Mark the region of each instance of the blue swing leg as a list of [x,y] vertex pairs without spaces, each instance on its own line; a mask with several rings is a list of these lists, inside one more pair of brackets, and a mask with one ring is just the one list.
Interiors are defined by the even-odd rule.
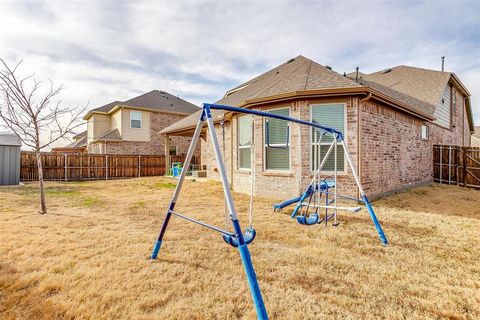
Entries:
[[161,230],[157,239],[154,245],[151,255],[151,259],[156,259],[160,250],[163,239],[163,237],[165,233],[172,214],[171,211],[173,211],[175,205],[176,204],[172,201],[167,212],[161,228]]
[[257,313],[258,319],[268,319],[268,316],[257,279],[252,263],[250,253],[246,244],[238,246],[238,247],[247,278],[251,293],[252,297]]
[[[182,170],[178,181],[175,190],[174,194],[166,214],[162,225],[161,230],[152,250],[151,259],[156,259],[160,250],[166,230],[176,203],[179,194],[185,179],[186,174],[187,170]],[[205,117],[205,112],[202,112],[199,122],[198,122],[190,145],[187,154],[184,165],[185,168],[188,168],[190,164],[198,141],[200,136],[204,121]]]
[[363,195],[363,200],[365,201],[365,205],[373,222],[380,239],[383,244],[383,245],[387,245],[388,243],[387,239],[376,216],[372,207],[366,195]]
[[218,141],[216,136],[215,129],[211,114],[210,108],[208,104],[204,104],[204,111],[208,127],[208,131],[213,145],[215,156],[219,170],[225,197],[235,233],[238,237],[238,247],[247,278],[252,297],[256,310],[258,319],[264,320],[268,320],[268,315],[266,309],[254,270],[247,244],[245,242],[241,228],[235,210],[227,176]]

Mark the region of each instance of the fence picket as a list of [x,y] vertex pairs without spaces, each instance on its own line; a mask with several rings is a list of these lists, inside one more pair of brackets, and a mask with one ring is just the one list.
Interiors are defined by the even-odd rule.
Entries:
[[[457,186],[480,188],[480,147],[469,147],[449,145],[435,145],[433,152],[433,177],[436,182],[451,184],[453,182],[457,184]],[[448,169],[448,182],[444,178],[443,172],[445,165]],[[448,147],[448,156],[444,155],[444,150],[447,150],[446,147]]]

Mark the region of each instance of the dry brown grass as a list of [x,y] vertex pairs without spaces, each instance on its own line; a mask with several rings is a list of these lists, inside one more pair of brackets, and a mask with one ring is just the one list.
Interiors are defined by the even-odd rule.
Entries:
[[[235,319],[254,319],[255,315],[238,253],[222,241],[221,236],[173,217],[159,259],[153,262],[148,258],[172,192],[169,184],[175,181],[164,178],[143,178],[133,180],[74,183],[47,183],[50,214],[42,216],[35,213],[36,186],[32,184],[20,187],[0,189],[0,318],[5,319]],[[255,225],[258,235],[250,250],[271,319],[379,319],[431,318],[480,319],[480,192],[453,187],[434,185],[387,198],[374,204],[390,242],[386,249],[380,245],[368,215],[364,210],[358,214],[340,214],[340,227],[311,226],[307,227],[296,224],[288,216],[271,212],[272,200],[257,199],[255,206]],[[177,208],[179,212],[189,213],[198,218],[223,226],[223,203],[220,184],[212,182],[187,182]],[[245,227],[248,196],[235,194],[236,204]]]

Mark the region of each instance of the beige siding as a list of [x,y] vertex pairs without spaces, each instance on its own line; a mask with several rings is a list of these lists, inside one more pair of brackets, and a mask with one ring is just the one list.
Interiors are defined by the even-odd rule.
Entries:
[[87,143],[91,143],[93,141],[94,137],[93,133],[94,131],[93,121],[94,117],[92,116],[88,119],[87,124]]
[[441,98],[437,105],[437,107],[435,111],[434,116],[436,119],[434,122],[444,127],[450,128],[451,124],[451,86],[448,84],[445,88]]
[[88,129],[87,138],[88,143],[97,138],[101,135],[111,130],[111,122],[110,117],[109,115],[95,114],[88,119],[87,131]]
[[121,109],[112,114],[111,117],[111,130],[118,129],[118,130],[121,136],[122,132],[122,109]]
[[131,109],[122,109],[122,130],[121,135],[122,133],[122,139],[126,141],[150,141],[150,112],[145,111],[141,111],[142,113],[142,128],[130,128],[130,113]]

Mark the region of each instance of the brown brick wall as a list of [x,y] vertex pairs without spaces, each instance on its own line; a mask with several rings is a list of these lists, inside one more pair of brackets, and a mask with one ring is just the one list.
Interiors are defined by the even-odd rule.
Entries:
[[[433,177],[433,144],[466,145],[470,144],[468,123],[466,117],[463,97],[457,93],[457,105],[452,114],[452,129],[447,129],[433,123],[427,123],[412,116],[395,110],[379,103],[368,101],[362,105],[361,124],[362,129],[361,140],[361,152],[362,156],[361,173],[361,180],[367,194],[374,196],[398,189],[421,183],[432,181]],[[421,140],[421,124],[427,124],[430,132],[428,140]]]
[[[371,100],[360,103],[360,98],[352,97],[332,99],[302,100],[255,107],[264,110],[271,108],[290,107],[290,116],[310,121],[310,105],[320,103],[344,102],[347,106],[347,128],[346,141],[356,170],[359,174],[367,194],[374,197],[381,194],[420,183],[432,181],[433,144],[447,144],[468,145],[470,140],[468,123],[466,119],[463,97],[458,96],[456,109],[452,116],[452,130],[446,129],[432,123],[427,123],[431,133],[428,140],[421,140],[421,125],[426,122],[382,104]],[[291,123],[290,130],[290,170],[285,172],[270,172],[264,169],[263,120],[255,116],[255,151],[256,195],[278,199],[296,196],[308,185],[312,176],[310,168],[310,128]],[[231,125],[227,120],[225,131],[226,148],[225,163],[229,178],[236,192],[250,193],[250,170],[238,169],[237,140],[237,123],[234,118]],[[207,176],[212,179],[219,180],[218,169],[208,135],[202,144],[202,163],[207,166]],[[339,193],[357,197],[358,193],[350,168],[344,173],[340,173],[338,177]],[[361,138],[360,152],[363,157],[360,165],[357,160],[357,144],[359,125],[361,129]],[[220,125],[216,125],[217,137],[223,151],[223,142]],[[230,126],[233,127],[232,138],[234,146],[230,157]],[[229,172],[233,166],[233,179]],[[357,121],[360,107],[360,123]],[[233,159],[233,165],[229,158]]]

